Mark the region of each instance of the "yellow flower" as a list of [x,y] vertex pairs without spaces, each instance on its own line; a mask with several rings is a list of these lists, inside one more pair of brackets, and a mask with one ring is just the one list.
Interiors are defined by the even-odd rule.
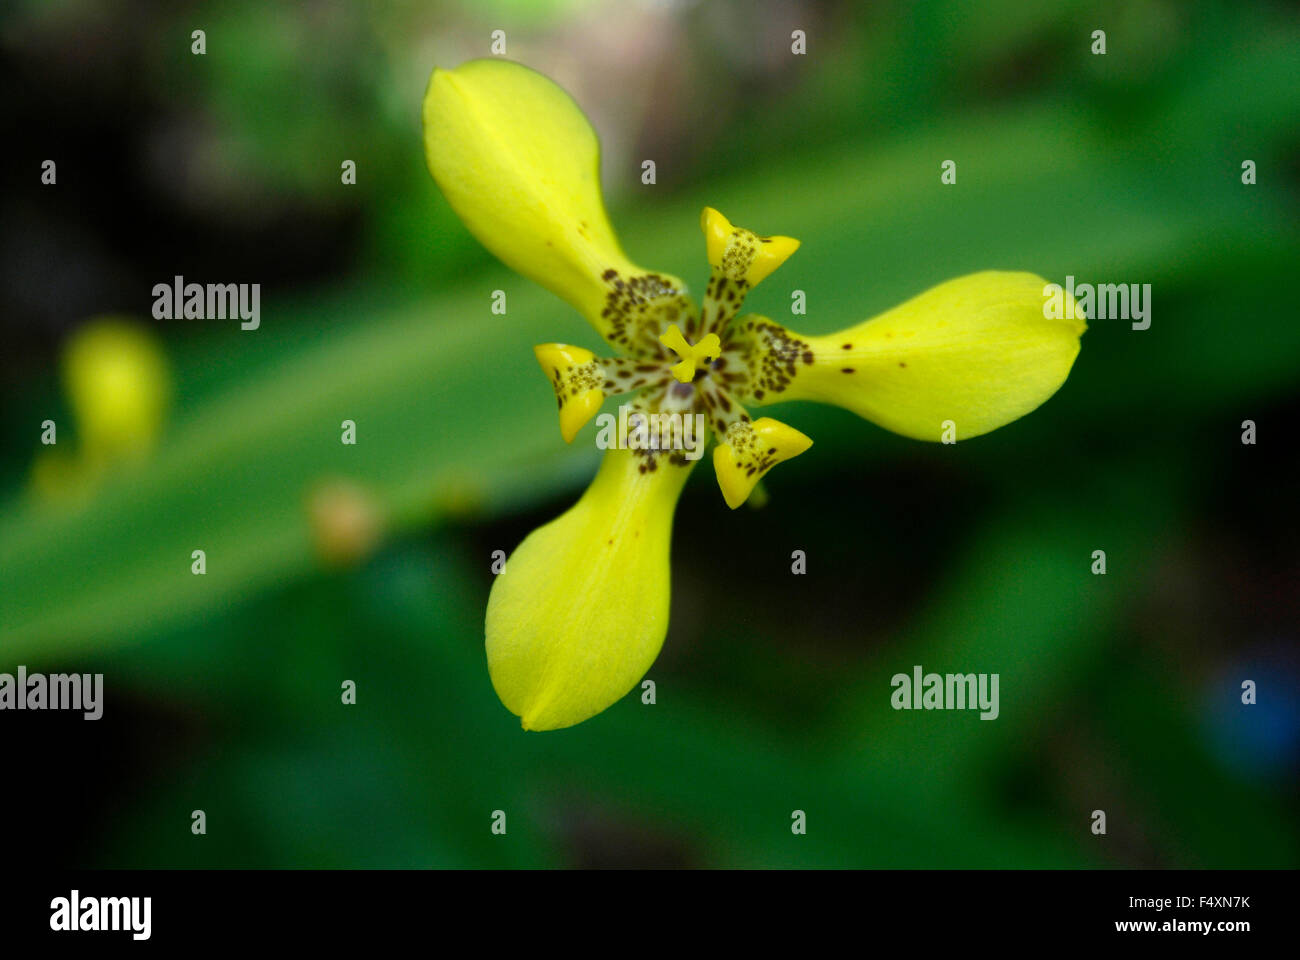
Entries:
[[148,329],[124,318],[100,318],[75,332],[64,352],[64,379],[85,454],[96,459],[117,459],[138,456],[154,447],[162,426],[170,394],[170,377],[167,361],[158,342]]
[[71,442],[66,439],[38,454],[32,468],[31,486],[39,498],[49,500],[91,492],[99,479],[117,466],[143,458],[158,445],[171,400],[172,386],[170,366],[160,341],[148,327],[126,317],[106,316],[92,320],[76,330],[65,345],[62,358],[63,383],[74,427],[75,453],[66,452]]
[[[741,313],[744,296],[796,251],[799,241],[738,228],[708,207],[700,217],[711,274],[699,308],[676,277],[643,269],[626,259],[608,222],[598,183],[599,149],[594,131],[569,95],[543,76],[506,60],[475,60],[450,71],[434,70],[424,102],[425,147],[430,173],[468,229],[503,262],[560,296],[581,313],[617,354],[607,358],[562,342],[535,346],[536,358],[556,391],[563,439],[570,443],[610,396],[631,394],[632,419],[701,414],[716,442],[712,462],[723,499],[734,510],[774,465],[806,451],[813,441],[792,427],[768,417],[752,419],[746,407],[799,398],[837,404],[897,433],[923,440],[975,437],[1038,408],[1063,384],[1078,353],[1084,322],[1044,316],[1044,280],[1032,274],[987,271],[950,280],[873,319],[828,336],[803,336],[763,316]],[[531,730],[559,729],[587,720],[629,693],[654,661],[666,636],[669,607],[669,549],[674,508],[695,460],[675,435],[651,432],[645,444],[609,448],[592,486],[567,513],[530,534],[507,561],[490,594],[486,619],[486,652],[491,679],[502,702]]]

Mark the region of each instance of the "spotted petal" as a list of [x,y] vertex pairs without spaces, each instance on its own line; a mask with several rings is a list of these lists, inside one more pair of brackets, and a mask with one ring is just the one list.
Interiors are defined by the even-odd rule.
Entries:
[[426,157],[431,173],[456,213],[481,243],[510,267],[551,290],[577,308],[606,340],[630,353],[657,353],[659,348],[645,320],[649,315],[685,321],[693,309],[678,278],[644,271],[626,258],[607,219],[599,184],[599,144],[587,119],[567,93],[544,76],[518,64],[498,59],[484,59],[433,72],[423,106]]
[[764,417],[755,421],[739,420],[732,423],[714,450],[714,465],[719,486],[729,507],[734,510],[747,500],[763,476],[776,464],[805,452],[813,444],[810,438],[785,424],[771,418]]
[[663,454],[652,461],[639,452],[611,448],[587,492],[567,513],[530,534],[508,559],[491,592],[486,615],[486,652],[492,683],[503,704],[520,718],[525,730],[549,730],[572,726],[604,710],[630,691],[655,661],[666,635],[669,609],[669,552],[673,512],[692,463],[675,465]]
[[869,321],[828,336],[804,337],[757,317],[747,333],[759,373],[748,390],[759,402],[805,399],[836,404],[896,433],[921,440],[964,439],[990,432],[1036,409],[1060,388],[1072,368],[1086,324],[1083,318],[1071,319],[1073,304],[1065,304],[1064,317],[1047,316],[1046,281],[1031,273],[987,271],[949,280]]

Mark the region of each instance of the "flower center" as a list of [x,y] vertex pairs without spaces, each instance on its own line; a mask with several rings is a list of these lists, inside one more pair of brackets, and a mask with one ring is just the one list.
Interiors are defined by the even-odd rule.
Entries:
[[[729,444],[733,454],[754,447],[753,422],[737,397],[763,397],[763,387],[777,373],[772,349],[759,318],[737,319],[749,290],[784,262],[799,245],[791,237],[761,236],[733,225],[717,210],[705,208],[701,220],[711,272],[699,313],[682,294],[652,275],[625,279],[610,269],[601,276],[623,300],[606,307],[606,313],[623,322],[612,342],[624,344],[628,355],[600,360],[588,350],[562,344],[539,345],[536,354],[556,390],[564,438],[570,440],[607,397],[635,393],[628,407],[640,414],[703,414],[719,442]],[[742,462],[751,475],[766,469],[760,459]]]
[[670,371],[679,382],[687,384],[707,374],[709,364],[718,358],[721,351],[721,344],[719,336],[711,331],[694,344],[689,343],[676,324],[671,324],[666,332],[658,338],[661,343],[681,358],[681,362],[671,367]]

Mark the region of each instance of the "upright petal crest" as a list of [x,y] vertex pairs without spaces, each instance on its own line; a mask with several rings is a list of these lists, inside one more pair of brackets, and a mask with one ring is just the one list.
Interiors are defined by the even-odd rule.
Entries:
[[689,460],[674,464],[672,455],[610,448],[592,485],[568,512],[530,534],[507,561],[490,594],[486,618],[486,651],[492,683],[503,704],[520,718],[525,730],[548,730],[569,727],[601,712],[629,692],[648,670],[662,647],[668,624],[670,586],[669,551],[675,505],[693,465]]
[[646,313],[676,309],[684,322],[692,308],[677,277],[645,271],[626,258],[607,219],[599,183],[599,144],[589,122],[568,94],[547,78],[517,63],[496,59],[469,60],[453,70],[434,70],[423,105],[426,159],[431,173],[456,213],[479,241],[507,265],[557,294],[578,309],[606,340],[634,353],[658,351],[657,345],[642,327]]
[[747,500],[764,475],[776,464],[805,452],[812,444],[812,440],[798,430],[771,418],[764,417],[755,421],[739,420],[731,424],[714,449],[714,467],[719,486],[729,507],[734,510]]

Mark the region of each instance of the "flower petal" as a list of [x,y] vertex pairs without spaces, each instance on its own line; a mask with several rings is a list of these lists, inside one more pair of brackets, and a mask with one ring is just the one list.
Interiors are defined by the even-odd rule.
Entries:
[[812,444],[812,440],[799,431],[771,418],[764,417],[751,422],[747,419],[733,422],[714,449],[714,467],[719,486],[729,507],[734,510],[747,500],[762,477],[776,464],[805,452]]
[[641,328],[648,312],[677,310],[683,322],[694,308],[683,294],[684,285],[675,277],[647,272],[626,259],[608,222],[599,186],[599,143],[587,119],[567,93],[544,76],[518,64],[498,59],[469,60],[453,70],[434,70],[423,105],[426,157],[431,174],[466,227],[505,264],[551,290],[577,308],[607,341],[636,353],[658,352],[658,345]]
[[605,378],[605,370],[593,353],[583,348],[561,343],[535,345],[533,352],[556,392],[562,437],[570,444],[578,432],[599,411],[605,396],[601,385]]
[[589,489],[568,512],[530,534],[510,557],[491,590],[486,617],[486,652],[492,683],[503,704],[520,718],[525,730],[549,730],[572,726],[606,709],[633,688],[656,659],[667,631],[670,592],[669,555],[673,512],[693,462],[674,463],[668,454],[649,457],[639,451],[610,449]]
[[941,441],[948,420],[956,440],[985,434],[1034,410],[1059,390],[1072,368],[1086,324],[1069,303],[1062,319],[1045,315],[1047,281],[1031,273],[987,271],[950,280],[869,321],[828,336],[810,337],[794,334],[764,319],[754,324],[753,349],[764,354],[752,368],[768,370],[749,389],[764,402],[807,399],[840,405],[896,433],[922,440]]
[[744,282],[747,288],[755,287],[788,259],[801,246],[798,240],[784,236],[759,236],[748,230],[736,227],[716,209],[705,207],[701,215],[701,226],[706,238],[706,252],[710,266],[729,279]]

